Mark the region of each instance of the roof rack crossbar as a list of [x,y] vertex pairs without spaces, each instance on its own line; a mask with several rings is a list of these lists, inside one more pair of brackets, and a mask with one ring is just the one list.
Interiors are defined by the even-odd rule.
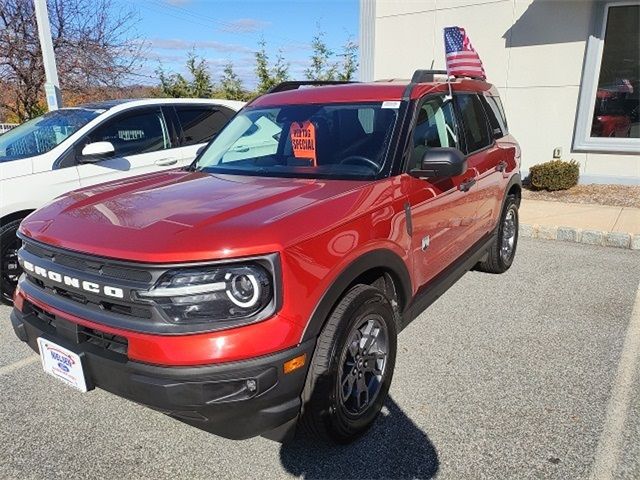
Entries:
[[325,81],[315,80],[306,80],[304,81],[288,81],[282,82],[268,90],[267,94],[291,90],[295,90],[301,87],[306,86],[320,86],[339,85],[343,84],[358,83],[352,81],[330,80]]

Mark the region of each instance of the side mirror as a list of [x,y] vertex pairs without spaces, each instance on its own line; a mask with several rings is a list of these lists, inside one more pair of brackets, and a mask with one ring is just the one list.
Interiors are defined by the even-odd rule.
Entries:
[[88,163],[95,162],[108,158],[113,156],[115,152],[115,148],[111,142],[104,141],[100,141],[87,144],[83,149],[81,153],[81,157],[80,161]]
[[438,177],[442,178],[458,176],[466,172],[467,168],[467,161],[466,157],[461,151],[456,148],[446,147],[440,147],[436,148],[430,148],[426,150],[422,158],[420,168],[411,170],[410,175],[422,178],[434,178]]

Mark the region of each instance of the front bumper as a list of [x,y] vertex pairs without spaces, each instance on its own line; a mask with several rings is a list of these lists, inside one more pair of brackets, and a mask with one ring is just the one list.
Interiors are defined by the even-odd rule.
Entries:
[[[231,439],[243,439],[271,432],[279,427],[295,422],[301,408],[301,395],[315,342],[309,341],[281,352],[248,360],[203,366],[177,367],[158,366],[129,360],[121,345],[108,341],[98,341],[80,326],[63,318],[26,305],[23,311],[13,308],[11,320],[16,335],[38,353],[37,338],[44,337],[79,354],[82,360],[88,388],[98,387],[161,412],[206,431]],[[284,362],[305,353],[307,360],[305,366],[287,374],[283,370]]]

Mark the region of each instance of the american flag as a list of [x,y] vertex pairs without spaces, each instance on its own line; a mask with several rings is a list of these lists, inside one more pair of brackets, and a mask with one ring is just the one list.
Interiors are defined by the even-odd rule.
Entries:
[[482,63],[478,54],[474,49],[464,29],[460,27],[446,27],[444,30],[444,39],[446,54],[446,66],[448,75],[453,76],[467,76],[485,79],[486,75]]

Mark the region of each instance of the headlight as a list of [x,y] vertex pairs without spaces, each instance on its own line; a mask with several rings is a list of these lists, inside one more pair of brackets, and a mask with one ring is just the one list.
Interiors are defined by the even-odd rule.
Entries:
[[223,264],[213,267],[194,269],[181,269],[171,270],[164,274],[150,290],[135,292],[140,299],[154,302],[168,317],[173,323],[208,323],[240,319],[255,316],[273,301],[273,275],[259,264]]

